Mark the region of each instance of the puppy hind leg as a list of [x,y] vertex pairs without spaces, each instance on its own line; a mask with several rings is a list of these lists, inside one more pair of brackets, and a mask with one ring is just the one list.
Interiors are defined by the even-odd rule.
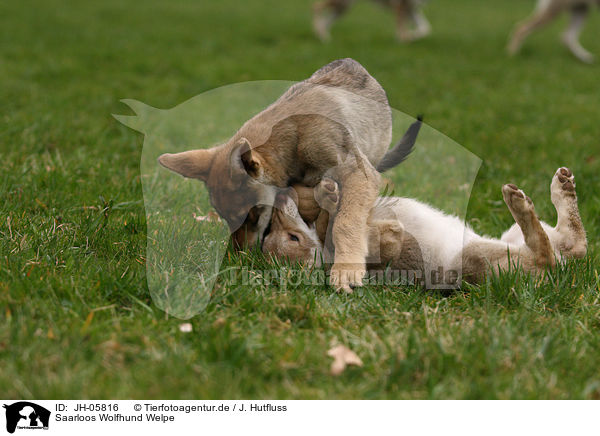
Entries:
[[452,264],[452,269],[461,272],[462,280],[472,284],[480,284],[485,281],[485,277],[493,271],[506,270],[509,265],[509,252],[507,244],[499,243],[495,243],[492,241],[478,241],[467,244],[457,258]]
[[586,235],[580,215],[578,207],[574,176],[571,170],[563,166],[557,170],[553,177],[550,188],[551,192],[551,200],[556,209],[558,218],[556,226],[554,230],[558,236],[558,240],[553,242],[557,245],[557,249],[564,254],[577,258],[584,257],[587,251],[587,242]]
[[514,219],[521,229],[527,246],[533,254],[537,266],[542,267],[555,265],[555,255],[547,233],[544,230],[535,211],[532,200],[528,197],[519,189],[514,185],[508,184],[503,186],[502,191],[504,199]]
[[453,263],[453,268],[458,271],[462,271],[462,279],[467,282],[473,284],[480,284],[484,281],[486,276],[493,272],[508,271],[512,268],[520,267],[527,272],[539,271],[542,269],[536,263],[536,259],[532,251],[527,247],[520,247],[516,245],[508,244],[502,241],[489,239],[484,239],[469,243],[463,249],[461,253]]
[[368,220],[369,233],[368,240],[368,263],[373,264],[378,264],[382,266],[398,257],[402,250],[404,230],[403,226],[398,220],[383,219]]
[[576,58],[585,63],[594,63],[594,55],[581,46],[579,41],[579,37],[585,21],[589,12],[589,6],[586,4],[580,4],[571,8],[571,16],[569,26],[562,36],[561,40]]

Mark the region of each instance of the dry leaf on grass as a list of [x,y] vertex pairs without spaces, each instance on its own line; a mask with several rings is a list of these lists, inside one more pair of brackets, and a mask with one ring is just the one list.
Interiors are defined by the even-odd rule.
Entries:
[[358,356],[358,355],[348,348],[343,345],[337,345],[329,350],[327,353],[329,357],[335,358],[331,365],[331,369],[330,371],[332,375],[338,375],[342,373],[345,369],[347,365],[355,365],[361,367],[363,366],[363,362]]
[[183,323],[179,325],[179,330],[184,333],[187,333],[192,332],[192,324],[190,323]]
[[204,222],[202,221],[211,222],[221,222],[221,218],[219,216],[216,212],[211,210],[212,211],[209,211],[207,215],[203,216],[204,215],[197,215],[193,212],[193,216],[196,221]]

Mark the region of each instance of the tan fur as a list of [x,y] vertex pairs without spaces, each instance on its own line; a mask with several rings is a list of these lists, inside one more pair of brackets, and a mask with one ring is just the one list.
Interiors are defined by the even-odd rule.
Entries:
[[[463,279],[472,283],[480,283],[492,272],[505,271],[518,265],[526,272],[538,273],[555,266],[557,261],[567,258],[583,258],[587,251],[587,240],[578,210],[573,173],[568,168],[560,168],[554,175],[551,185],[551,197],[558,214],[557,225],[553,228],[538,219],[532,200],[514,185],[508,184],[502,188],[503,198],[516,222],[500,239],[485,238],[472,233],[469,242],[461,248],[455,260],[450,262],[450,271],[460,271]],[[418,235],[407,232],[401,221],[390,219],[393,215],[394,199],[387,198],[379,201],[371,212],[369,226],[368,262],[371,270],[380,271],[387,266],[397,270],[428,272],[421,248],[430,249]],[[293,220],[285,222],[281,221],[273,225],[274,233],[265,239],[265,252],[300,260],[305,260],[295,245],[290,245],[285,236]],[[315,199],[332,219],[336,219],[336,208],[339,203],[339,193],[334,182],[324,179],[315,190]],[[323,237],[319,242],[313,232],[313,250],[315,241],[323,254],[327,255],[327,240]],[[288,201],[287,210],[294,209]],[[294,229],[299,230],[296,223]]]
[[[423,261],[418,243],[410,233],[406,232],[399,221],[383,217],[379,217],[376,211],[372,210],[367,223],[368,231],[368,248],[367,265],[369,270],[382,270],[389,266],[394,269],[418,271],[423,269]],[[329,220],[329,226],[317,230],[317,234],[323,246],[324,260],[330,262],[334,247],[330,238],[331,224],[337,218],[340,194],[336,183],[332,180],[325,178],[314,190],[314,198],[321,208],[321,213],[316,221],[324,221]],[[375,209],[381,208],[384,203],[377,203]]]
[[[280,201],[276,200],[271,223],[272,229],[268,236],[265,240],[263,246],[263,250],[272,254],[278,257],[302,261],[311,262],[315,261],[320,265],[320,258],[317,257],[317,252],[320,244],[315,232],[307,227],[303,221],[299,216],[297,209],[285,210],[285,199]],[[293,199],[297,202],[297,197]]]
[[513,184],[507,184],[502,189],[504,200],[521,231],[525,240],[525,245],[519,247],[511,252],[506,246],[496,244],[487,240],[473,242],[465,246],[462,252],[461,258],[463,278],[471,283],[477,283],[482,281],[490,268],[494,271],[505,270],[517,265],[527,272],[533,271],[537,272],[542,271],[546,268],[555,266],[555,253],[548,236],[544,230],[534,210],[533,202]]
[[568,11],[571,16],[569,26],[562,36],[562,41],[573,54],[576,57],[583,62],[590,63],[594,61],[594,56],[582,47],[579,41],[579,35],[589,11],[590,7],[596,4],[600,4],[600,0],[538,0],[538,5],[532,16],[527,19],[518,25],[512,36],[507,49],[510,55],[514,55],[519,51],[524,41],[530,34],[554,20],[563,12]]
[[[211,203],[230,226],[236,245],[260,240],[271,217],[271,208],[277,190],[298,183],[310,187],[315,186],[325,174],[340,184],[342,195],[338,219],[333,227],[333,239],[336,248],[335,263],[332,269],[336,286],[344,288],[361,281],[367,252],[366,221],[378,192],[380,176],[374,167],[381,160],[391,141],[391,113],[385,92],[360,64],[350,58],[331,62],[316,72],[308,79],[293,86],[273,104],[244,124],[227,143],[210,150],[196,150],[182,153],[162,155],[158,160],[162,165],[187,177],[197,178],[205,182],[209,192]],[[252,222],[247,218],[251,209],[255,211],[256,219]]]

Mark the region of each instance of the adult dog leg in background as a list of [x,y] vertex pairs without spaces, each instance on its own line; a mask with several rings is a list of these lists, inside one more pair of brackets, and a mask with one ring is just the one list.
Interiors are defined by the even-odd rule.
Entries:
[[536,10],[532,16],[520,24],[519,24],[512,37],[508,47],[509,54],[514,55],[519,51],[525,39],[535,30],[543,26],[556,18],[563,9],[555,0],[539,0]]
[[415,40],[423,38],[427,36],[431,33],[431,26],[429,22],[425,16],[421,8],[414,8],[411,15],[414,23],[415,24],[415,28],[413,32],[413,36],[412,40]]
[[[406,42],[414,41],[429,35],[431,31],[431,27],[421,9],[422,0],[375,0],[375,2],[391,9],[394,13],[396,17],[396,34],[399,41]],[[313,5],[313,28],[316,35],[323,41],[329,41],[331,37],[330,34],[330,29],[332,25],[339,17],[345,13],[356,0],[323,0]],[[414,29],[410,29],[411,25],[414,25]]]
[[342,15],[345,13],[354,0],[323,0],[313,5],[313,28],[315,33],[321,41],[325,42],[331,40],[330,31],[331,25]]
[[[411,42],[425,37],[431,33],[431,27],[428,21],[422,11],[418,0],[398,0],[390,2],[390,5],[394,10],[396,17],[396,36],[399,41],[404,42]],[[409,28],[412,24],[416,27],[413,29]]]
[[580,4],[572,7],[571,12],[570,22],[569,26],[562,36],[562,41],[573,54],[577,58],[581,61],[587,63],[592,63],[594,60],[594,56],[580,45],[579,38],[584,23],[589,13],[590,6],[586,4]]
[[537,8],[532,17],[521,23],[517,28],[513,34],[507,49],[510,55],[514,55],[519,51],[524,41],[532,32],[545,25],[556,18],[561,12],[569,10],[571,15],[569,26],[562,36],[562,41],[573,54],[576,57],[581,61],[587,63],[592,63],[595,57],[580,45],[579,38],[580,34],[591,5],[598,2],[590,0],[539,0]]

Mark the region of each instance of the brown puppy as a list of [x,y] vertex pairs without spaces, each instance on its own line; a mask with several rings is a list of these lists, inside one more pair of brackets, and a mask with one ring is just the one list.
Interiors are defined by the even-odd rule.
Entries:
[[161,165],[186,177],[197,178],[206,183],[212,204],[220,215],[227,221],[237,243],[261,241],[270,220],[273,201],[278,190],[296,183],[315,187],[326,174],[338,183],[342,194],[337,218],[332,230],[336,253],[330,281],[338,288],[349,289],[351,285],[359,285],[365,273],[365,257],[367,253],[367,216],[378,194],[380,176],[375,167],[381,160],[390,144],[392,133],[391,111],[385,92],[376,80],[358,63],[350,58],[331,62],[316,72],[308,79],[293,86],[274,103],[245,123],[227,143],[211,149],[193,150],[175,154],[164,154],[158,158]]
[[[275,200],[270,229],[264,240],[263,252],[296,260],[305,260],[309,259],[319,265],[323,259],[331,263],[333,250],[331,238],[333,227],[333,217],[338,214],[340,195],[337,183],[331,179],[325,177],[315,189],[297,184],[288,189],[278,193]],[[412,123],[402,138],[392,149],[387,152],[377,167],[378,171],[382,173],[404,162],[413,149],[422,124],[422,118],[420,115],[417,121]],[[372,244],[378,244],[380,238],[373,235],[373,225],[368,225],[369,230],[368,243],[369,262],[371,267],[378,252]],[[397,245],[396,240],[391,241],[391,245],[383,242],[391,239],[382,235],[381,242],[383,249],[389,252],[391,247]],[[387,223],[379,223],[381,228],[377,230],[377,235],[386,233],[380,229]],[[324,251],[321,247],[326,240],[328,251]],[[391,228],[399,227],[392,222]]]

